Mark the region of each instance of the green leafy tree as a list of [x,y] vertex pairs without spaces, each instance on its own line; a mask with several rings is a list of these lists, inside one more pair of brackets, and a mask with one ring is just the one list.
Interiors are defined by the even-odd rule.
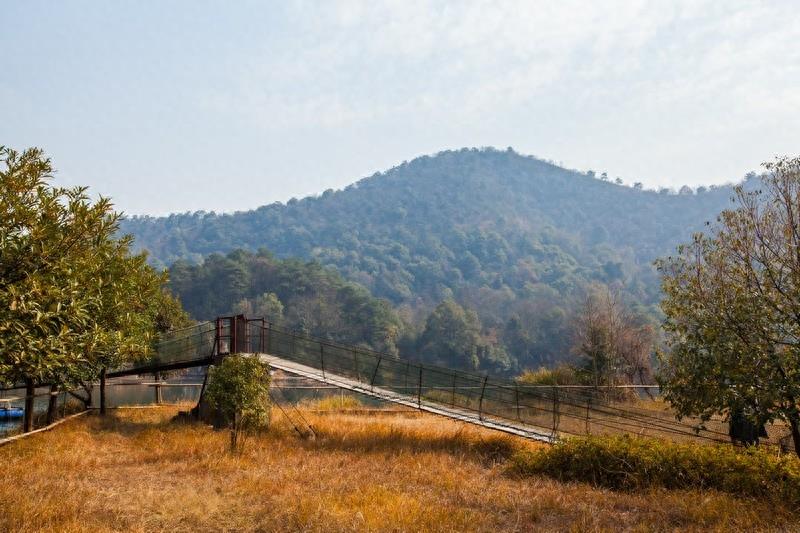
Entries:
[[34,384],[68,385],[93,382],[104,369],[147,354],[156,334],[186,320],[177,301],[163,291],[167,276],[148,267],[145,255],[131,256],[131,237],[117,238],[120,216],[106,197],[91,201],[84,187],[67,189],[49,186],[48,181],[53,172],[50,161],[37,148],[22,152],[0,147],[0,331],[0,380],[9,383],[26,382],[30,396]]
[[221,364],[210,368],[208,385],[205,392],[206,399],[224,418],[230,429],[230,448],[232,452],[242,451],[247,433],[268,427],[270,410],[269,397],[269,389],[270,377],[268,365],[254,356],[233,355],[225,358]]
[[[167,272],[157,272],[148,265],[144,254],[130,255],[130,236],[117,240],[109,240],[99,244],[95,250],[95,262],[81,273],[84,278],[83,285],[100,304],[90,317],[86,330],[89,339],[86,345],[85,364],[77,367],[79,380],[86,385],[107,370],[122,366],[127,362],[140,360],[152,355],[152,346],[160,334],[172,328],[186,325],[186,317],[177,303],[163,288],[167,281]],[[101,410],[106,406],[102,401]]]
[[241,300],[233,307],[233,314],[243,314],[249,317],[260,318],[262,317],[273,323],[281,323],[284,318],[284,307],[277,295],[272,292],[266,292],[252,299],[245,298]]
[[477,369],[480,363],[476,349],[478,344],[481,327],[477,314],[471,310],[466,310],[453,300],[445,300],[436,307],[427,318],[425,328],[419,340],[420,351],[425,359],[436,364],[472,369]]
[[[225,256],[211,255],[199,266],[178,262],[170,272],[170,285],[192,316],[199,319],[208,319],[234,311],[255,317],[264,316],[272,321],[306,333],[340,342],[363,345],[381,351],[397,353],[396,343],[402,333],[403,323],[387,301],[374,298],[363,286],[345,281],[340,274],[315,262],[306,262],[295,259],[278,259],[263,248],[256,254],[243,251],[236,251]],[[238,300],[227,300],[233,296],[222,287],[232,279],[237,283]],[[228,275],[232,272],[239,272],[232,278]]]
[[681,415],[699,415],[707,419],[716,413],[744,413],[755,425],[781,419],[789,423],[796,450],[800,456],[800,243],[800,158],[785,159],[765,165],[768,173],[763,178],[761,189],[749,192],[742,187],[736,189],[737,208],[722,212],[715,227],[707,234],[696,234],[692,242],[679,248],[676,256],[658,262],[664,294],[662,308],[666,317],[664,327],[668,335],[669,351],[662,356],[660,380],[665,395]]
[[103,305],[97,292],[86,286],[85,272],[94,271],[97,263],[95,243],[108,241],[115,231],[119,216],[111,210],[110,202],[103,198],[92,204],[83,188],[68,189],[51,187],[46,183],[53,173],[50,161],[36,148],[20,153],[2,146],[0,156],[3,167],[0,171],[0,379],[12,383],[62,383],[72,375],[77,367],[86,363],[86,355],[97,340],[91,326],[92,318]]

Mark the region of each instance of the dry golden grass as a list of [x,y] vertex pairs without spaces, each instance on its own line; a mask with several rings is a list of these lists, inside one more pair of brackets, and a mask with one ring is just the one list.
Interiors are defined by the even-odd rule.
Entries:
[[316,399],[308,399],[304,400],[300,403],[300,407],[306,410],[317,411],[340,411],[350,409],[356,409],[363,408],[364,405],[357,396],[351,394],[345,395],[331,395]]
[[315,441],[300,441],[277,412],[270,433],[250,438],[240,457],[227,454],[227,435],[199,424],[170,421],[177,408],[117,410],[104,419],[94,415],[71,421],[49,432],[0,448],[0,531],[388,531],[526,531],[775,530],[800,528],[788,510],[712,492],[680,492],[654,491],[641,494],[618,493],[581,484],[564,484],[544,478],[518,479],[506,474],[505,460],[512,451],[531,444],[428,415],[355,416],[336,413],[308,415],[319,436]]

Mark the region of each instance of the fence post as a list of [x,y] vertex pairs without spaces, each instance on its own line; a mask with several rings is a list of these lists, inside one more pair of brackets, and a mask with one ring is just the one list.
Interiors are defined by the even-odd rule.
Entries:
[[58,407],[58,398],[57,385],[54,384],[50,386],[50,395],[48,404],[47,417],[47,426],[54,422],[57,415]]
[[556,385],[552,385],[553,401],[553,421],[552,438],[555,439],[559,423],[559,408],[558,389]]
[[479,402],[479,420],[483,421],[482,412],[482,407],[485,391],[486,386],[488,379],[488,374],[484,379],[482,387],[481,394]]
[[266,353],[265,348],[265,327],[264,320],[262,319],[259,342],[260,343],[259,350],[261,354]]
[[374,386],[374,382],[376,378],[378,371],[382,358],[382,354],[379,354],[379,357],[374,371],[370,382],[370,387],[373,388]]
[[230,321],[229,354],[238,353],[238,320],[236,316],[230,317]]
[[320,345],[320,360],[323,379],[325,379],[324,355],[324,346],[321,342]]
[[358,363],[357,350],[354,346],[352,351],[353,353],[354,369],[356,377],[356,380],[360,382],[360,375]]
[[33,428],[33,419],[34,403],[35,387],[32,379],[29,378],[25,380],[26,383],[25,409],[24,414],[23,430],[25,433],[30,432]]
[[586,408],[585,431],[586,435],[591,435],[590,424],[590,415],[591,397],[589,397],[588,399],[587,397]]
[[455,407],[455,399],[456,379],[456,373],[454,370],[453,373],[452,387],[451,404],[454,409]]
[[106,412],[106,367],[102,367],[100,375],[100,414],[105,416]]
[[420,363],[419,370],[418,392],[418,408],[421,408],[421,395],[422,387],[423,371],[423,367]]
[[[215,344],[216,352],[211,355],[222,355],[222,347],[221,343],[222,337],[222,319],[218,316],[216,320],[215,339]],[[214,351],[212,348],[212,352]]]
[[519,384],[515,382],[515,391],[516,409],[517,419],[521,422],[520,404],[519,401]]

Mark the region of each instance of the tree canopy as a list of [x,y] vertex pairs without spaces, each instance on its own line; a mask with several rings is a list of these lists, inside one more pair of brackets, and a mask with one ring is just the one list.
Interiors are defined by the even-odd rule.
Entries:
[[209,319],[234,312],[241,312],[257,317],[262,316],[274,322],[302,332],[340,342],[362,345],[396,354],[398,337],[403,326],[399,317],[388,301],[375,298],[363,286],[344,280],[338,272],[313,261],[308,262],[295,259],[277,259],[270,253],[263,249],[256,253],[236,251],[226,255],[212,254],[200,266],[178,261],[172,268],[170,286],[192,316],[198,319]]
[[767,165],[762,188],[752,191],[736,188],[736,207],[723,212],[709,232],[696,234],[692,242],[680,247],[677,255],[659,262],[665,296],[662,305],[666,318],[664,326],[668,334],[669,350],[663,357],[660,379],[667,399],[683,414],[698,414],[707,418],[716,413],[742,413],[758,425],[777,419],[788,421],[791,426],[796,450],[800,453],[800,299],[800,163],[799,159],[781,159]]
[[101,368],[146,355],[156,334],[188,319],[174,299],[162,290],[167,275],[155,272],[147,263],[145,255],[131,255],[131,237],[117,238],[120,216],[105,197],[92,202],[85,187],[63,188],[50,186],[48,181],[53,171],[50,162],[38,148],[20,152],[0,146],[0,321],[0,381],[64,384],[94,379]]
[[269,424],[270,410],[269,391],[270,379],[269,366],[256,357],[234,354],[224,358],[221,364],[210,367],[208,385],[205,391],[205,400],[219,412],[229,427],[231,433],[230,448],[232,452],[242,450],[247,432],[264,428]]

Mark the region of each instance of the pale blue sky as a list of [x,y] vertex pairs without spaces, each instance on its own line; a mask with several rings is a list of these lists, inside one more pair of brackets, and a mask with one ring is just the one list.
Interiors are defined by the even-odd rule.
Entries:
[[336,188],[419,155],[464,146],[507,146],[581,170],[594,169],[653,187],[733,181],[777,154],[800,155],[800,8],[796,2],[692,1],[535,2],[473,1],[444,2],[404,0],[395,2],[279,2],[115,1],[1,2],[0,11],[0,145],[42,147],[54,158],[60,184],[89,184],[94,192],[109,195],[127,212],[156,214],[191,210],[234,211]]

